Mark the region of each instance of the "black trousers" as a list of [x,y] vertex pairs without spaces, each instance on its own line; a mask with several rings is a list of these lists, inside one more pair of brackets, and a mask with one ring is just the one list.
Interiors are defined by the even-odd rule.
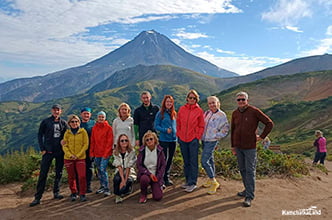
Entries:
[[166,161],[166,165],[164,177],[164,182],[168,182],[169,180],[171,168],[172,162],[174,155],[176,147],[176,142],[167,142],[159,141],[160,145],[163,149],[165,155]]
[[114,176],[113,181],[114,194],[120,196],[129,193],[134,181],[131,177],[128,177],[126,184],[123,188],[120,189],[121,178],[119,172],[116,172],[118,173]]
[[53,193],[55,194],[59,193],[60,189],[60,180],[61,180],[64,163],[64,156],[63,152],[60,152],[56,153],[45,153],[42,157],[42,159],[40,169],[40,173],[37,184],[37,191],[34,198],[39,200],[41,199],[45,189],[48,172],[54,158],[55,160],[55,176],[53,188]]

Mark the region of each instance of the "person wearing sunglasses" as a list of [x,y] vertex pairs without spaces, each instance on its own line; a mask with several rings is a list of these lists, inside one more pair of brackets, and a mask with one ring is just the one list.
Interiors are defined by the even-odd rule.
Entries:
[[55,160],[55,173],[54,184],[53,189],[54,199],[62,199],[63,197],[60,193],[60,181],[62,176],[62,172],[64,164],[64,153],[62,149],[61,142],[66,131],[68,126],[66,121],[60,117],[62,113],[62,108],[60,104],[56,104],[52,106],[51,111],[52,115],[41,122],[38,133],[38,141],[40,149],[42,156],[40,167],[40,174],[38,178],[37,187],[37,191],[34,196],[35,197],[33,201],[29,204],[30,208],[39,204],[45,189],[48,172],[54,158]]
[[170,179],[170,173],[172,162],[176,147],[176,143],[177,139],[176,134],[176,113],[174,105],[174,98],[170,95],[165,95],[161,105],[161,110],[157,113],[154,124],[155,129],[159,132],[159,142],[164,151],[167,163],[165,172],[164,177],[164,182],[165,186],[170,186],[174,184]]
[[159,144],[158,139],[156,133],[151,131],[147,131],[144,135],[142,141],[143,139],[143,144],[139,150],[139,153],[137,158],[138,178],[140,185],[141,190],[140,194],[139,203],[145,203],[147,200],[147,190],[149,185],[151,186],[152,194],[152,198],[157,201],[161,200],[163,196],[163,192],[162,190],[163,184],[163,180],[166,164],[165,156],[162,148]]
[[186,99],[187,103],[179,108],[177,119],[176,122],[178,142],[179,142],[182,156],[183,157],[184,165],[185,183],[181,187],[187,192],[193,192],[197,188],[198,168],[198,158],[199,140],[201,139],[204,129],[205,124],[204,119],[203,111],[198,104],[199,100],[199,96],[196,90],[190,90],[187,95]]
[[[66,168],[68,175],[68,179],[69,187],[71,191],[71,201],[76,201],[78,194],[79,194],[81,202],[87,201],[86,196],[86,164],[85,160],[86,156],[86,150],[88,149],[89,141],[88,133],[84,128],[80,128],[80,118],[75,115],[69,115],[68,118],[68,122],[70,129],[67,129],[64,135],[63,149],[64,153],[64,164]],[[78,178],[79,192],[77,188],[77,180]]]
[[109,183],[107,169],[108,164],[109,160],[112,155],[113,151],[113,130],[106,119],[106,114],[103,110],[97,113],[97,123],[93,126],[92,131],[90,143],[90,157],[94,157],[96,159],[94,160],[98,171],[98,175],[100,183],[100,188],[96,192],[96,194],[104,194],[104,196],[109,196],[111,193],[109,187]]
[[130,141],[128,135],[124,134],[120,134],[118,138],[116,146],[114,150],[114,157],[113,166],[116,167],[115,174],[113,180],[113,185],[115,197],[115,204],[122,203],[123,199],[123,196],[130,194],[133,190],[133,184],[136,179],[136,173],[134,168],[136,163],[136,153],[132,146]]
[[118,142],[118,138],[120,134],[126,134],[128,137],[132,145],[135,145],[135,133],[134,126],[133,122],[134,122],[133,118],[131,116],[131,110],[130,106],[126,103],[121,103],[118,108],[118,115],[119,116],[114,119],[112,124],[114,141],[113,140],[114,146],[115,149]]
[[[259,109],[249,104],[248,95],[246,92],[240,92],[236,94],[236,101],[238,106],[236,110],[232,112],[231,125],[231,145],[232,153],[237,156],[238,164],[242,179],[245,189],[237,194],[237,195],[241,197],[245,197],[243,204],[244,207],[250,207],[251,203],[254,198],[256,165],[257,159],[256,142],[264,139],[271,131],[274,125],[271,119]],[[265,125],[263,130],[260,135],[256,134],[259,122]]]

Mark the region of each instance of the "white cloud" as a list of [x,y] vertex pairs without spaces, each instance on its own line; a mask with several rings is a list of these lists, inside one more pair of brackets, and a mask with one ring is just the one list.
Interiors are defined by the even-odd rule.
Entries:
[[271,22],[280,24],[282,26],[292,26],[298,23],[299,20],[305,17],[310,17],[312,16],[312,12],[310,8],[310,0],[291,0],[293,1],[285,0],[278,0],[274,6],[267,12],[262,13],[262,20],[266,20]]
[[175,34],[174,35],[183,39],[193,39],[204,38],[208,38],[208,35],[200,33],[192,33],[181,31]]
[[304,51],[301,54],[301,56],[305,56],[320,55],[327,53],[332,53],[332,38],[327,38],[320,40],[318,44],[315,49]]
[[[131,24],[142,22],[147,22],[157,20],[169,20],[185,14],[192,14],[239,13],[239,9],[232,5],[230,0],[184,0],[180,1],[176,0],[139,0],[124,0],[120,1],[110,0],[91,0],[87,1],[69,0],[3,0],[10,4],[13,9],[4,8],[0,8],[0,26],[2,31],[0,35],[0,60],[7,60],[11,59],[34,63],[41,63],[52,65],[69,63],[73,66],[82,64],[94,58],[99,57],[107,53],[109,49],[114,47],[125,41],[122,38],[117,40],[113,38],[109,41],[108,37],[104,35],[97,35],[92,29],[101,25],[114,23]],[[192,37],[204,37],[204,35],[192,35]]]
[[331,25],[327,28],[326,35],[332,35],[332,25]]
[[197,53],[196,55],[203,58],[220,67],[227,70],[232,71],[241,75],[245,75],[247,74],[256,72],[266,68],[269,67],[273,66],[289,61],[289,59],[284,59],[269,57],[251,57],[247,56],[227,57],[221,57],[205,52],[200,52],[202,53]]
[[285,26],[285,30],[286,29],[296,32],[301,33],[304,32],[298,28],[299,27],[289,26]]
[[222,53],[232,55],[236,53],[232,51],[228,51],[220,49],[216,49],[216,50],[218,53]]

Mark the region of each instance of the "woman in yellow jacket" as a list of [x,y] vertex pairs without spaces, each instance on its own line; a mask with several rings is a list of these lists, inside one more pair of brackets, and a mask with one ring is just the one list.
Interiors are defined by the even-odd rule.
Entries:
[[87,200],[85,195],[86,191],[86,167],[85,163],[86,153],[85,153],[88,148],[89,139],[86,131],[84,128],[80,128],[80,120],[78,116],[74,115],[70,115],[68,118],[68,123],[70,127],[65,133],[63,142],[64,160],[64,164],[68,173],[68,177],[69,187],[71,191],[71,201],[76,201],[78,193],[76,179],[76,173],[78,176],[80,201],[83,202]]

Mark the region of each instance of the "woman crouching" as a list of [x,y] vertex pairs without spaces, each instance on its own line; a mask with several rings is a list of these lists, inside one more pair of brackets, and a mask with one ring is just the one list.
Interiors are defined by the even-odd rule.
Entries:
[[129,138],[126,134],[121,134],[118,138],[114,154],[113,166],[116,166],[115,175],[113,179],[113,183],[115,198],[115,203],[117,204],[123,202],[123,196],[132,193],[132,185],[136,179],[136,175],[134,167],[137,159],[136,154],[131,145]]
[[162,148],[159,144],[158,139],[156,133],[151,131],[147,131],[144,135],[142,140],[143,144],[139,150],[139,154],[137,160],[138,175],[138,179],[140,183],[141,191],[139,203],[145,203],[147,200],[147,189],[150,184],[152,193],[152,198],[157,201],[161,200],[163,196],[162,185],[163,187],[163,178],[165,170],[166,165],[165,156]]

